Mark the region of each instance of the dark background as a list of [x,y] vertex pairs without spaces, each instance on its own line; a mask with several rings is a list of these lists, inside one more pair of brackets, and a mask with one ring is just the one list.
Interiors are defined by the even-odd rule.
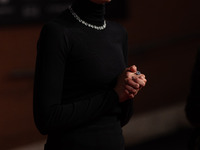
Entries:
[[[148,82],[147,86],[134,98],[134,116],[128,125],[124,128],[125,140],[128,146],[141,144],[145,145],[147,140],[156,139],[175,132],[176,134],[175,139],[181,139],[178,135],[183,136],[182,132],[177,135],[178,131],[183,128],[190,128],[189,124],[185,116],[184,107],[190,88],[190,78],[195,60],[197,48],[200,48],[200,13],[199,8],[200,4],[199,0],[123,0],[113,0],[107,7],[107,18],[122,24],[127,30],[129,39],[129,65],[136,64],[138,69],[146,75]],[[7,150],[40,142],[44,143],[45,137],[39,134],[34,124],[32,109],[33,79],[35,63],[37,41],[42,27],[45,22],[53,18],[66,8],[66,1],[50,0],[0,0],[0,76],[0,150]],[[187,133],[186,138],[178,143],[186,143],[190,135]],[[161,143],[164,145],[168,143],[167,137]],[[164,115],[166,110],[170,112]],[[171,107],[173,110],[171,114]]]
[[[65,0],[16,0],[1,0],[0,3],[0,21],[1,19],[0,25],[22,24],[27,23],[35,23],[47,21],[54,17],[56,17],[62,11],[66,9],[66,8],[69,4],[70,3]],[[106,17],[110,19],[122,18],[126,17],[127,13],[127,1],[117,0],[111,3],[113,4],[108,4],[106,12]]]

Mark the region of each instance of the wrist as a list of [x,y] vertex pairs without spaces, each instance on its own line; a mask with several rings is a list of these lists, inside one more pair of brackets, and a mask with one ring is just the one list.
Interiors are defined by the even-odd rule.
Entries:
[[114,90],[116,93],[118,97],[118,100],[120,103],[126,101],[125,95],[121,94],[120,90],[121,92],[121,90],[115,87]]

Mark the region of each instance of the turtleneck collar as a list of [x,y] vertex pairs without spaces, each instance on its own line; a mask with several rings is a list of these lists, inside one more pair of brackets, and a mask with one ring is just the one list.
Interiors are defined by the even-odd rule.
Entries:
[[83,20],[91,24],[97,25],[100,26],[104,24],[105,7],[105,5],[103,4],[98,4],[94,3],[89,0],[77,0],[72,4],[72,8],[77,15]]

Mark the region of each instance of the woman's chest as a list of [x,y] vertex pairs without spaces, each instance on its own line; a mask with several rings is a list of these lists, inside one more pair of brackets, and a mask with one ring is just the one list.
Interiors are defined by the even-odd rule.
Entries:
[[66,69],[69,75],[73,76],[78,74],[79,75],[84,79],[84,81],[88,83],[99,82],[99,84],[109,83],[110,82],[120,74],[124,69],[126,65],[125,62],[123,50],[123,44],[121,38],[113,37],[109,35],[105,34],[93,34],[87,33],[82,33],[76,34],[70,39],[71,47],[69,57],[67,58],[67,62]]

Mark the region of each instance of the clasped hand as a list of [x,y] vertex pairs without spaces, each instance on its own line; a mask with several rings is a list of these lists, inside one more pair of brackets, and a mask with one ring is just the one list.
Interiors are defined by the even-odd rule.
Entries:
[[117,84],[116,85],[114,89],[116,93],[117,93],[119,97],[119,101],[122,102],[127,101],[125,100],[131,99],[135,97],[139,91],[140,90],[145,86],[147,81],[144,74],[140,74],[138,75],[136,74],[137,70],[137,67],[134,65],[127,68],[126,68],[118,78]]

